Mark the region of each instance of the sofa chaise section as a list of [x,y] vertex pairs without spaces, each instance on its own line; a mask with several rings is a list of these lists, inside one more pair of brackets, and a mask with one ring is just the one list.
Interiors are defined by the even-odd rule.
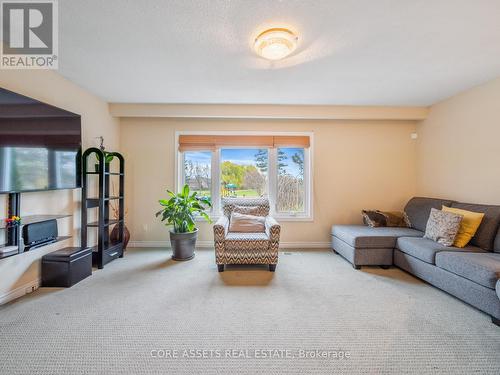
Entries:
[[405,236],[421,237],[423,233],[417,230],[409,228],[381,227],[377,229],[359,225],[336,225],[332,227],[332,249],[351,263],[354,268],[358,269],[362,266],[366,265],[389,266],[393,264],[393,251],[398,237]]

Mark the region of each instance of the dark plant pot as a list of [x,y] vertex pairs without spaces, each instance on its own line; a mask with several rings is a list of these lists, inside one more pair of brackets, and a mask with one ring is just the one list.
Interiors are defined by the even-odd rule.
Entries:
[[[110,240],[112,244],[115,244],[119,242],[119,226],[118,224],[113,227],[113,228],[110,234]],[[125,251],[127,246],[130,239],[130,233],[126,225],[124,225],[123,250],[124,251]]]
[[180,233],[176,233],[170,230],[170,240],[173,254],[171,259],[178,261],[185,261],[194,258],[195,254],[195,248],[198,231],[197,227],[194,232]]
[[[110,163],[106,163],[105,162],[104,167],[105,172],[108,172],[110,168]],[[95,172],[98,173],[99,173],[99,163],[96,163],[95,166]]]

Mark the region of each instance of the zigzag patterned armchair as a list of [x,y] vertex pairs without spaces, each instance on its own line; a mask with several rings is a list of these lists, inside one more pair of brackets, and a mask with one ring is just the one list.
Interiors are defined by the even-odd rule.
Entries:
[[[237,198],[222,198],[223,214],[214,226],[215,256],[219,272],[224,272],[224,264],[265,264],[269,265],[269,270],[274,273],[278,260],[278,255],[280,232],[280,226],[276,220],[269,215],[270,208],[268,199],[262,198],[243,199]],[[233,210],[242,213],[249,213],[256,216],[262,216],[266,218],[265,223],[265,233],[253,233],[229,232],[230,217]]]

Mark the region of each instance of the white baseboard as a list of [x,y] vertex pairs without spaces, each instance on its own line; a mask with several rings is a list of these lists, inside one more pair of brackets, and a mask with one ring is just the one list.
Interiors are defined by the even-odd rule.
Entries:
[[[297,249],[323,249],[330,248],[331,246],[330,242],[280,242],[280,248]],[[140,248],[157,247],[170,248],[170,241],[132,241],[128,243],[128,247],[136,247]],[[197,241],[196,247],[201,248],[213,248],[215,244],[211,241]]]
[[13,300],[21,297],[34,291],[40,287],[40,280],[36,279],[17,288],[9,292],[2,295],[0,295],[0,305],[7,303]]
[[331,248],[331,243],[329,242],[280,242],[280,248],[297,249],[327,249]]

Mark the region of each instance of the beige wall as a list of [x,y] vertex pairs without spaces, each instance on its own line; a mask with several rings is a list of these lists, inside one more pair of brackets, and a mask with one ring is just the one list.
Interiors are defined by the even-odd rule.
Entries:
[[[309,131],[314,133],[313,168],[313,180],[314,220],[310,222],[283,222],[282,242],[290,246],[310,245],[321,246],[328,243],[331,223],[357,223],[361,221],[359,211],[364,208],[400,210],[407,199],[415,194],[448,197],[457,200],[500,204],[500,177],[498,163],[500,159],[500,78],[432,106],[427,119],[419,123],[411,120],[346,120],[212,119],[136,117],[117,119],[111,117],[106,103],[55,73],[48,71],[0,71],[0,86],[82,115],[83,138],[84,148],[95,145],[95,136],[104,135],[108,149],[120,149],[126,156],[126,170],[127,224],[131,231],[133,243],[147,245],[164,245],[168,239],[168,230],[153,216],[158,208],[158,199],[165,196],[165,189],[175,189],[175,132],[184,130],[199,131],[251,130],[256,131]],[[68,213],[73,217],[60,221],[61,234],[72,234],[78,244],[80,190],[24,194],[22,214],[49,213],[53,214]],[[36,283],[39,277],[39,260],[43,254],[70,243],[62,243],[0,261],[0,303],[10,297],[22,294],[25,286]],[[199,243],[209,244],[212,240],[211,226],[202,223]],[[0,212],[6,213],[6,196],[0,198]],[[411,140],[410,134],[417,130],[420,136],[417,141]],[[428,111],[421,109],[422,117]]]
[[[416,154],[415,141],[410,139],[410,134],[415,131],[415,121],[336,121],[274,120],[216,120],[148,118],[122,118],[121,123],[121,149],[126,159],[126,189],[128,211],[127,220],[133,241],[145,245],[168,240],[168,231],[153,215],[159,208],[157,200],[166,196],[165,189],[173,189],[175,184],[175,132],[183,130],[197,131],[201,130],[222,131],[226,130],[279,131],[314,131],[313,177],[314,181],[314,222],[283,222],[282,241],[286,243],[326,245],[329,240],[329,234],[331,223],[351,223],[360,222],[360,209],[365,208],[375,208],[389,210],[401,209],[403,205],[416,191]],[[200,241],[213,241],[211,226],[201,223]]]
[[[54,72],[38,70],[14,71],[8,71],[2,70],[0,74],[0,86],[7,89],[82,115],[82,139],[84,148],[95,144],[95,137],[104,135],[108,149],[118,149],[119,143],[119,121],[109,115],[107,103],[96,97]],[[72,190],[23,194],[22,203],[22,215],[39,214],[72,214],[70,218],[59,220],[59,230],[62,235],[73,235],[77,245],[79,241],[80,214],[80,189]],[[61,243],[45,247],[35,251],[0,260],[0,303],[10,297],[23,294],[25,286],[37,283],[39,276],[40,256],[59,247],[71,245],[73,241],[66,241]],[[1,195],[0,200],[0,217],[5,217],[7,213],[6,205],[7,199],[6,195]],[[3,242],[4,233],[0,233],[1,238]]]
[[500,78],[465,92],[432,106],[428,118],[420,123],[417,128],[419,135],[417,143],[418,177],[417,191],[419,195],[447,198],[478,203],[500,204]]

